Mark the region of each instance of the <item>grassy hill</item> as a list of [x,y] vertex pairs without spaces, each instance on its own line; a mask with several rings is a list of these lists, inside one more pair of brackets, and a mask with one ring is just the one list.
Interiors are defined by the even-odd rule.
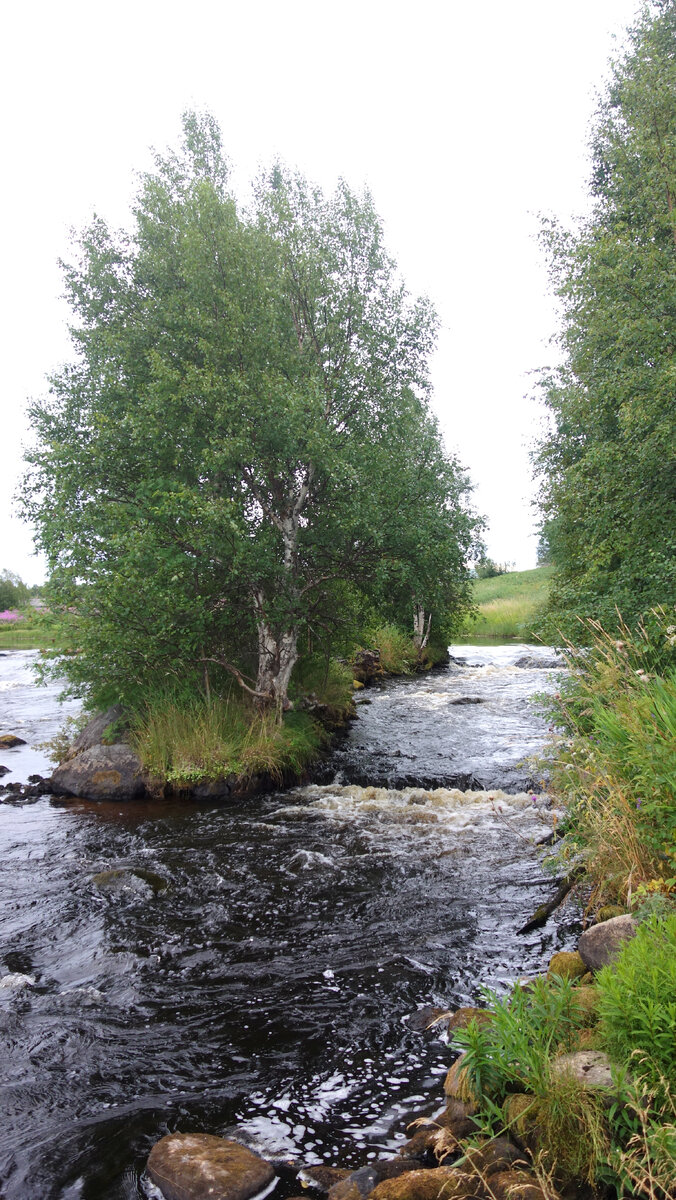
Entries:
[[466,628],[468,634],[479,637],[522,638],[526,635],[535,612],[546,600],[553,568],[550,564],[532,570],[512,572],[476,581],[474,585],[474,599],[479,608],[479,617]]

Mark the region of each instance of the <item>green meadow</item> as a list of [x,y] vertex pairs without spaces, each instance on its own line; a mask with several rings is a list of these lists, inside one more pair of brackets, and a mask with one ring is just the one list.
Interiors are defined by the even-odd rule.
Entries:
[[467,634],[482,638],[513,638],[517,640],[531,640],[533,620],[537,612],[547,599],[549,584],[554,568],[550,564],[530,570],[507,573],[476,581],[474,585],[474,600],[478,608],[478,616],[466,625]]

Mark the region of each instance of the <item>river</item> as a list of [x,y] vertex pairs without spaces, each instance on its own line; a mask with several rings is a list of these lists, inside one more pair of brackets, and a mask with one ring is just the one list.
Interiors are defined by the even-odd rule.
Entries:
[[[0,1190],[4,1200],[126,1200],[148,1195],[143,1170],[150,1146],[174,1129],[236,1135],[278,1162],[359,1165],[401,1143],[409,1116],[437,1108],[451,1053],[441,1040],[411,1031],[405,1018],[423,1005],[456,1006],[476,1000],[482,983],[499,989],[518,974],[541,969],[552,952],[575,944],[575,911],[522,938],[515,932],[552,889],[536,847],[555,819],[546,799],[523,790],[522,757],[537,751],[547,730],[528,697],[552,684],[542,664],[552,653],[528,646],[452,648],[466,664],[360,692],[359,718],[316,784],[226,807],[95,804],[42,798],[30,804],[6,798],[0,806],[0,975],[16,985],[0,987],[0,1022],[4,1044],[0,1073]],[[15,732],[31,743],[53,736],[60,719],[55,691],[36,691],[30,675],[31,651],[0,656],[0,732]],[[1,754],[13,780],[45,767],[39,751],[24,747]],[[289,1168],[276,1189],[279,1198],[299,1192]],[[99,871],[120,870],[107,887],[94,880]]]

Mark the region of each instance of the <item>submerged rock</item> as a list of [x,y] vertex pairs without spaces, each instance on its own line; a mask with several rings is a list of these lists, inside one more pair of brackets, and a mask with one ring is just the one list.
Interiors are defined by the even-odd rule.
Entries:
[[166,890],[169,885],[167,880],[158,874],[144,868],[118,868],[101,871],[92,877],[92,882],[101,889],[116,892],[127,890],[137,891],[150,889],[156,895]]
[[563,669],[565,665],[561,659],[557,658],[540,658],[536,656],[525,655],[521,657],[514,663],[515,667],[522,669],[542,669],[546,670],[559,669]]
[[122,742],[110,746],[99,744],[86,749],[55,769],[50,780],[51,791],[57,795],[71,795],[92,800],[130,801],[146,795],[146,781],[140,759],[130,747]]
[[166,1200],[249,1200],[268,1188],[275,1180],[275,1172],[271,1165],[250,1150],[233,1141],[202,1133],[174,1133],[163,1138],[153,1146],[148,1159],[147,1172],[152,1182],[160,1188]]

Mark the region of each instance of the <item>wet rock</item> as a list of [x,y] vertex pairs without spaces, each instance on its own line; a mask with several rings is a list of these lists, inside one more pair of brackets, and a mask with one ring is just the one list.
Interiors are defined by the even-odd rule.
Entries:
[[446,1200],[458,1200],[462,1197],[480,1196],[484,1194],[481,1182],[476,1176],[448,1167],[441,1166],[431,1169],[408,1172],[395,1179],[388,1180],[378,1184],[371,1194],[372,1200],[437,1200],[441,1196]]
[[96,714],[87,724],[70,746],[68,754],[69,760],[79,754],[102,744],[108,744],[109,740],[107,736],[112,726],[116,726],[114,742],[125,741],[119,728],[124,719],[124,711],[121,705],[113,705],[104,711]]
[[109,746],[99,744],[87,749],[55,769],[50,780],[51,791],[57,795],[71,795],[92,800],[109,801],[127,801],[139,798],[146,794],[146,784],[140,759],[129,746],[123,743],[117,743]]
[[13,734],[8,734],[0,736],[0,748],[13,748],[22,745],[26,745],[25,740]]
[[611,1088],[613,1084],[610,1060],[603,1051],[595,1050],[580,1050],[560,1056],[552,1061],[550,1067],[552,1074],[556,1076],[567,1074],[572,1076],[583,1086],[589,1088]]
[[11,772],[11,769],[3,765],[0,765],[0,777],[4,776],[6,774]]
[[567,980],[575,980],[586,974],[587,968],[579,953],[562,951],[554,954],[550,960],[547,975],[549,980],[555,977]]
[[298,1174],[298,1180],[304,1185],[311,1187],[324,1194],[328,1193],[331,1188],[352,1174],[349,1168],[337,1168],[320,1165],[303,1168]]
[[206,1134],[175,1133],[166,1136],[153,1146],[148,1160],[147,1171],[151,1180],[162,1192],[166,1200],[249,1200],[270,1185],[276,1176],[272,1166],[248,1149],[233,1141]]
[[542,658],[535,656],[525,655],[516,660],[514,665],[521,669],[543,669],[541,670],[563,669],[565,665],[561,659],[556,657]]
[[406,1018],[406,1023],[409,1029],[415,1032],[425,1032],[437,1025],[445,1018],[449,1017],[448,1011],[438,1007],[430,1006],[426,1006],[417,1010]]
[[231,775],[220,779],[206,781],[195,785],[190,789],[193,799],[197,801],[222,800],[231,796],[238,783],[236,776]]
[[461,696],[451,700],[449,704],[456,706],[480,704],[484,703],[483,698],[474,696]]
[[449,1019],[448,1024],[449,1031],[454,1031],[460,1029],[465,1029],[472,1021],[481,1026],[485,1026],[492,1023],[493,1017],[489,1010],[467,1006],[456,1010]]
[[598,971],[616,958],[625,942],[634,936],[639,926],[631,915],[620,915],[590,927],[581,935],[578,945],[578,951],[587,968],[592,971]]
[[101,889],[113,892],[120,892],[127,890],[139,892],[149,889],[156,895],[166,890],[170,884],[165,878],[154,872],[141,868],[118,868],[105,870],[96,874],[92,878],[92,882]]
[[411,1158],[394,1157],[387,1159],[378,1160],[353,1172],[347,1173],[345,1178],[332,1187],[329,1192],[329,1200],[359,1200],[370,1195],[375,1188],[383,1181],[393,1179],[418,1169],[419,1164]]

